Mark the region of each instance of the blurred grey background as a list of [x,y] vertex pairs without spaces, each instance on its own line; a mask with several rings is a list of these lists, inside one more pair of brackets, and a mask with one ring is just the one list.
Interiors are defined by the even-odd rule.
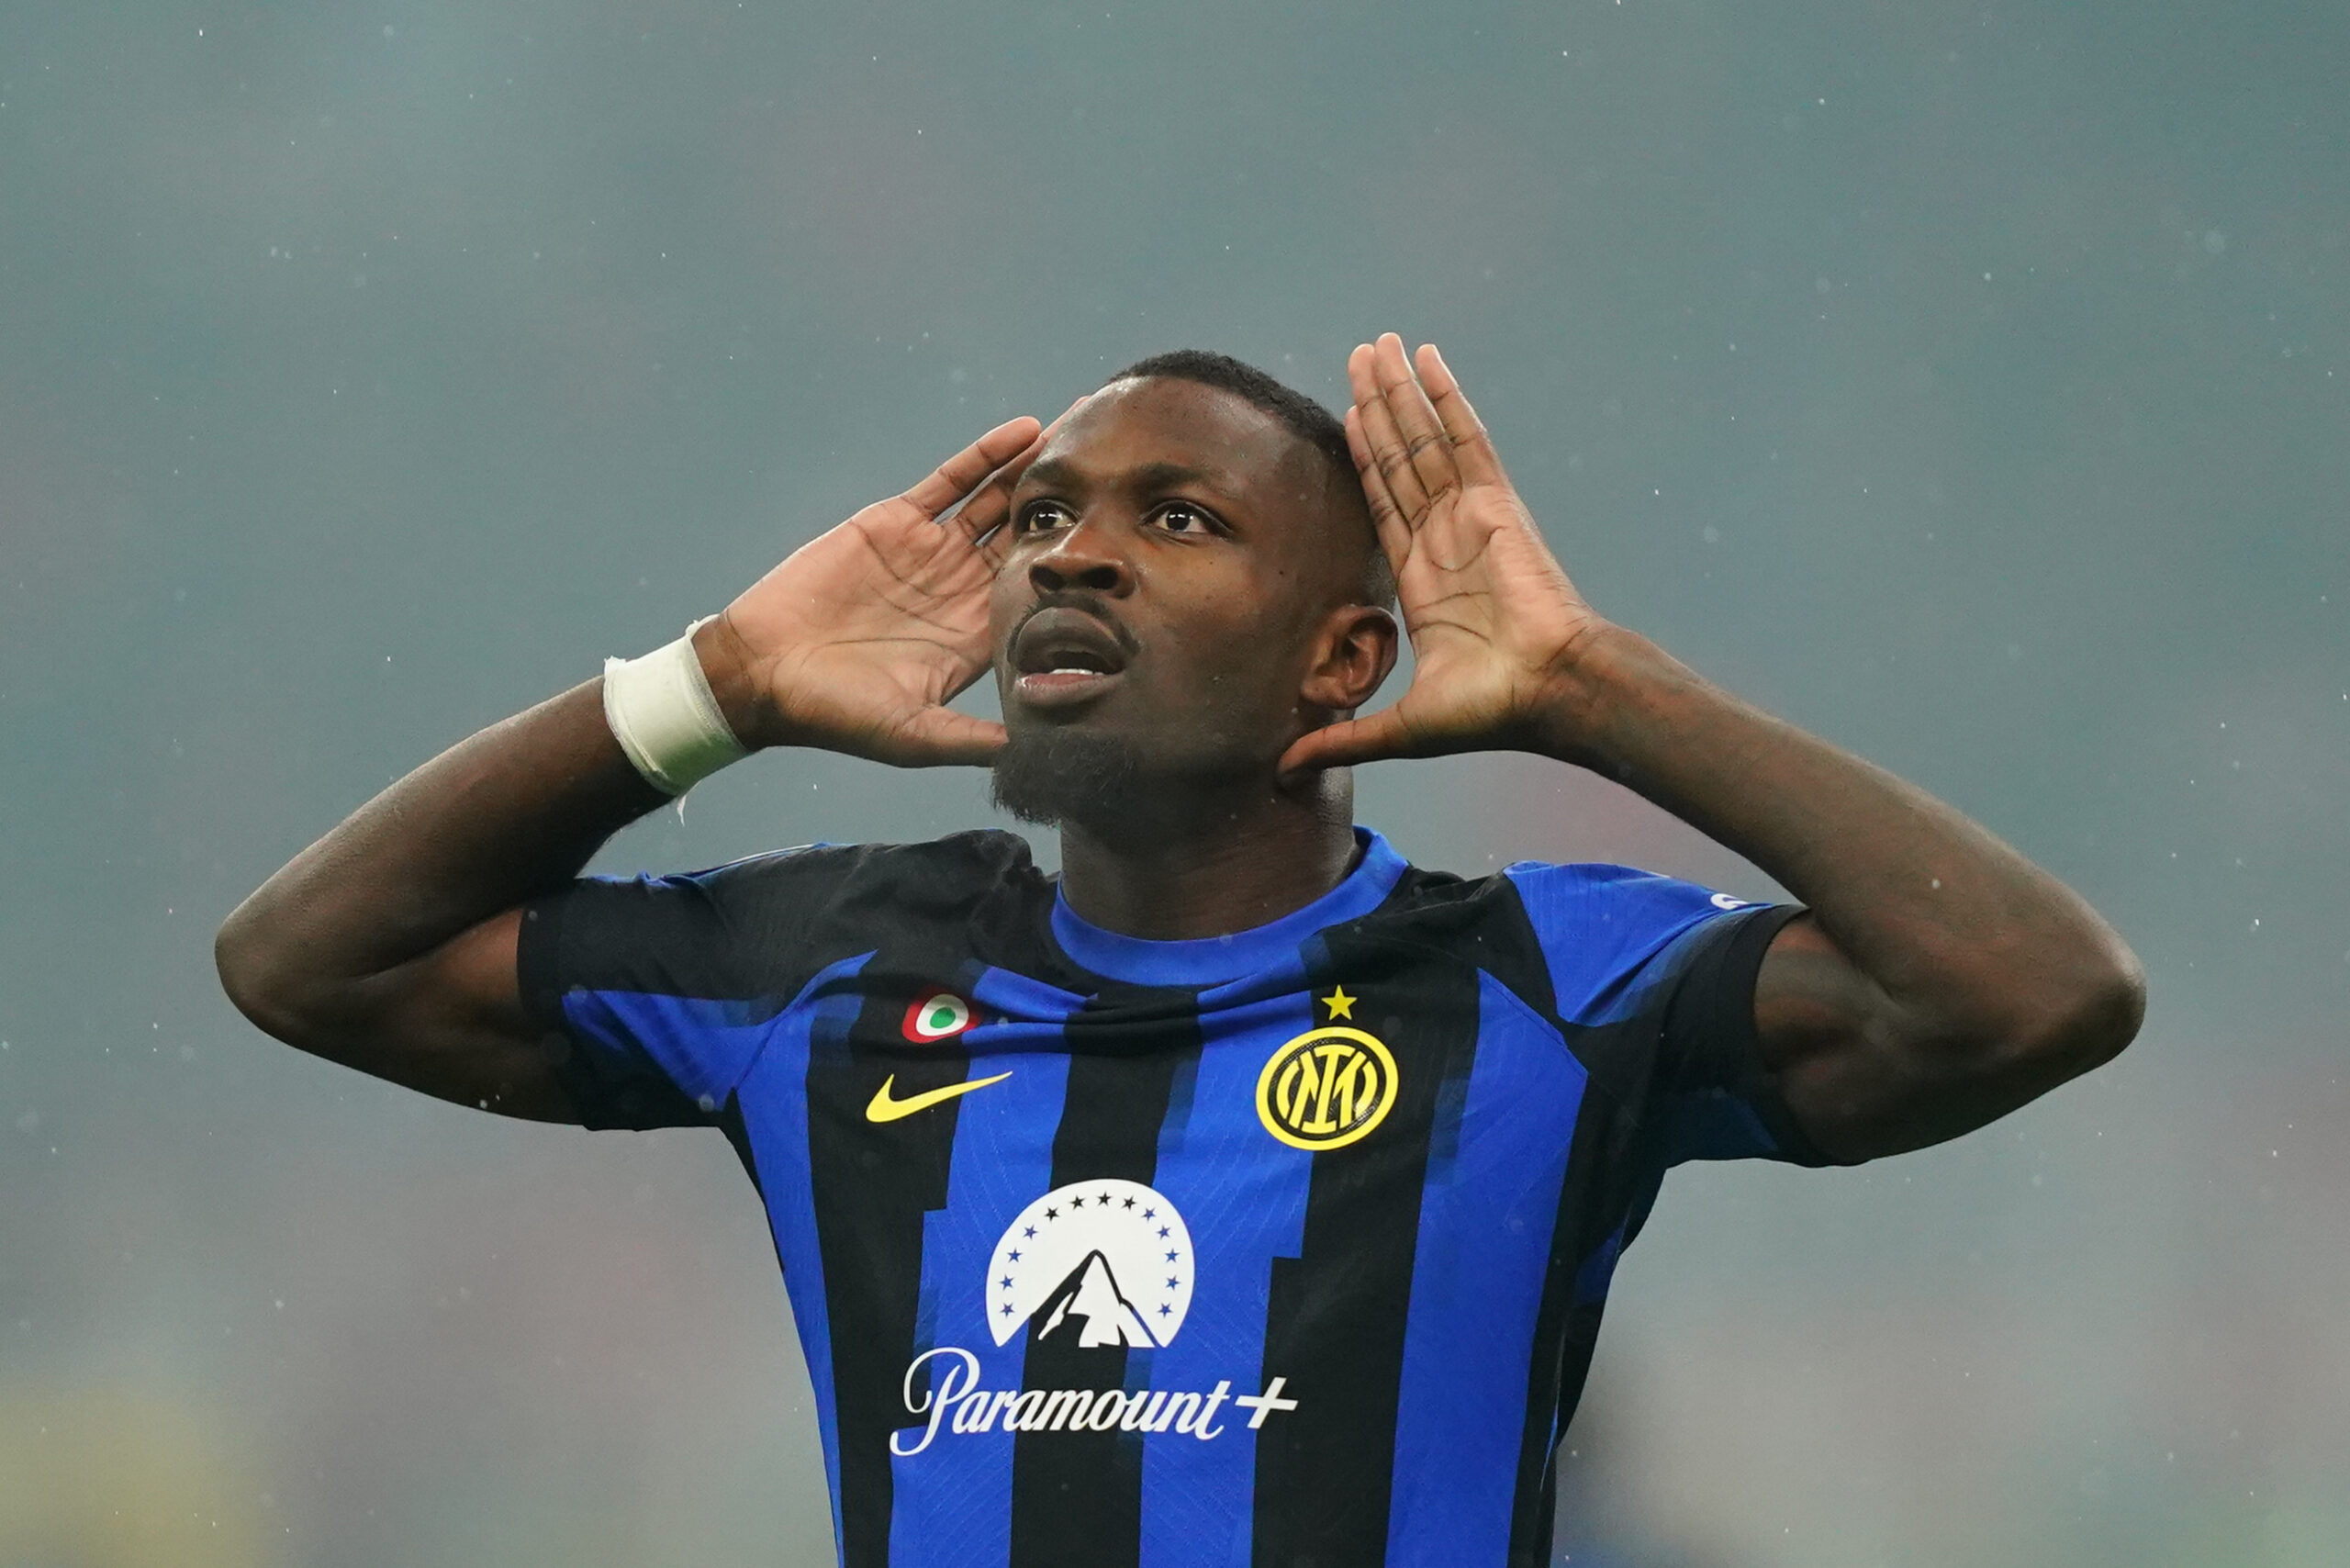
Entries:
[[[1956,1145],[1848,1172],[1684,1170],[1624,1271],[1565,1475],[1561,1553],[1617,1568],[1915,1564],[2335,1565],[2350,1561],[2350,13],[2335,0],[1930,6],[1881,0],[830,6],[525,0],[6,5],[0,50],[0,1567],[820,1564],[831,1554],[807,1389],[757,1204],[719,1138],[539,1129],[412,1098],[278,1047],[234,1017],[211,979],[209,935],[236,898],[384,782],[476,727],[669,637],[797,543],[1013,412],[1049,414],[1131,357],[1187,343],[1238,353],[1335,403],[1348,347],[1382,328],[1445,345],[1566,564],[1595,601],[1743,693],[1945,795],[2081,888],[2140,947],[2154,986],[2143,1040],[2114,1067]],[[1521,758],[1369,770],[1361,810],[1425,863],[1473,872],[1516,857],[1623,858],[1761,891],[1755,872],[1605,785]],[[735,770],[615,844],[607,865],[682,867],[810,838],[918,837],[985,819],[983,778],[782,756]]]

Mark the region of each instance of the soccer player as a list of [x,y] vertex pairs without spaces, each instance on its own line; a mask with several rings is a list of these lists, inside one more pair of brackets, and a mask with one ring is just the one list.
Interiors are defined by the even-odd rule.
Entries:
[[[1675,1161],[1747,1157],[1829,1165],[1921,1147],[1980,1126],[2121,1049],[2143,1006],[2134,958],[2083,902],[1977,825],[1902,781],[1744,705],[1586,605],[1548,549],[1445,362],[1388,335],[1353,351],[1346,420],[1240,363],[1192,352],[1143,361],[1045,429],[1017,419],[801,549],[682,640],[480,733],[395,784],[272,878],[222,927],[218,956],[229,995],[263,1029],[304,1049],[466,1105],[590,1126],[716,1126],[732,1139],[765,1201],[812,1376],[842,1561],[866,1565],[1462,1565],[1548,1562],[1554,1451],[1579,1393],[1613,1268]],[[1617,778],[1752,860],[1803,902],[1768,907],[1615,866],[1524,864],[1473,880],[1416,868],[1351,818],[1351,764],[1492,749],[1530,750]],[[1016,835],[974,831],[920,845],[808,846],[683,877],[579,879],[607,837],[747,750],[820,747],[901,766],[991,763],[1000,803],[1061,834],[1062,874],[1043,876]],[[1402,699],[1358,718],[1398,654],[1395,601],[1417,662]],[[1002,726],[944,705],[992,673]]]

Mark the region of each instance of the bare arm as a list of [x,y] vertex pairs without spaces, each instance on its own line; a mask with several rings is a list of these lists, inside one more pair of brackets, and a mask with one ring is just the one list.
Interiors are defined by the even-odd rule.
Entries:
[[[544,1038],[523,1007],[515,967],[522,903],[567,883],[610,835],[666,801],[632,766],[605,724],[600,680],[591,681],[479,733],[394,784],[277,872],[227,919],[215,948],[228,994],[258,1026],[299,1048],[442,1098],[538,1120],[575,1119],[557,1070],[565,1046]],[[697,632],[694,645],[729,722],[748,745],[812,745],[907,766],[985,761],[1002,742],[1001,728],[943,706],[986,668],[986,593],[995,567],[990,532],[1002,516],[1011,476],[1035,448],[1036,422],[1024,418],[997,428],[903,495],[868,508],[795,554]]]
[[2118,1053],[2134,1035],[2143,1011],[2143,984],[2133,957],[2106,924],[2070,890],[1963,814],[1882,769],[1740,702],[1636,636],[1613,627],[1587,645],[1547,728],[1546,751],[1615,777],[1753,861],[1810,908],[1775,937],[1757,980],[1756,1014],[1766,1062],[1805,1130],[1830,1155],[1854,1159],[1926,1146],[1983,1126]]
[[636,773],[605,725],[599,679],[576,688],[471,737],[395,783],[281,869],[230,915],[215,944],[220,974],[232,1001],[262,1029],[303,1049],[438,1096],[536,1119],[570,1120],[570,1110],[552,1070],[557,1056],[524,1014],[514,972],[520,904],[572,879],[608,836],[666,800]]
[[1886,772],[1743,704],[1589,608],[1570,583],[1509,484],[1483,427],[1433,347],[1409,361],[1393,335],[1357,350],[1348,366],[1356,402],[1347,423],[1368,498],[1392,561],[1416,661],[1413,685],[1393,707],[1304,737],[1285,760],[1292,767],[1492,748],[1535,750],[1617,778],[1755,862],[1811,908],[1775,939],[1757,981],[1756,1013],[1766,1060],[1798,1122],[1829,1154],[1851,1159],[1925,1146],[1981,1126],[2118,1053],[2134,1035],[2143,1009],[2143,976],[2121,940],[2072,891],[1957,812]]

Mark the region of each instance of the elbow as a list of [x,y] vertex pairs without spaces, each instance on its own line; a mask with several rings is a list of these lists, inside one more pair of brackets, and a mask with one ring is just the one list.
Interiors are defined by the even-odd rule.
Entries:
[[252,927],[256,924],[248,915],[248,906],[239,906],[217,930],[214,945],[215,968],[225,995],[242,1015],[257,1025],[274,1034],[266,1019],[274,1010],[263,947]]
[[216,934],[214,947],[216,969],[226,996],[242,1015],[263,1031],[283,1041],[298,1044],[305,1031],[304,1012],[294,978],[297,971],[282,944],[273,936],[266,918],[256,912],[250,899],[229,916]]
[[2109,935],[2097,952],[2072,964],[2070,972],[2013,1035],[2013,1050],[2028,1063],[2028,1072],[2051,1086],[2093,1070],[2118,1057],[2136,1037],[2144,1018],[2148,991],[2143,967],[2126,946]]
[[2056,970],[2042,965],[2020,976],[2011,965],[1995,982],[1986,972],[1974,991],[1977,1005],[1930,1017],[1911,1014],[1903,1042],[1892,1055],[1903,1063],[1897,1087],[1873,1106],[1831,1108],[1810,1131],[1829,1153],[1850,1161],[1925,1147],[1986,1125],[2113,1059],[2134,1039],[2145,1014],[2146,984],[2143,970],[2128,949],[2109,935]]
[[2109,935],[2064,1023],[2068,1052],[2079,1060],[2078,1071],[2086,1071],[2113,1059],[2134,1040],[2143,1024],[2147,1003],[2147,985],[2144,970],[2133,952],[2117,937]]

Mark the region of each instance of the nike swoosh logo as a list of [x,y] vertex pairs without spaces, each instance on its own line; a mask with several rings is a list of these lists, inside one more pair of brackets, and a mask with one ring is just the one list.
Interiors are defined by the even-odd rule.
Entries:
[[900,1099],[890,1098],[895,1074],[887,1077],[867,1106],[866,1114],[869,1122],[883,1123],[901,1119],[954,1098],[1003,1081],[1013,1075],[1008,1071],[987,1078],[950,1084]]

